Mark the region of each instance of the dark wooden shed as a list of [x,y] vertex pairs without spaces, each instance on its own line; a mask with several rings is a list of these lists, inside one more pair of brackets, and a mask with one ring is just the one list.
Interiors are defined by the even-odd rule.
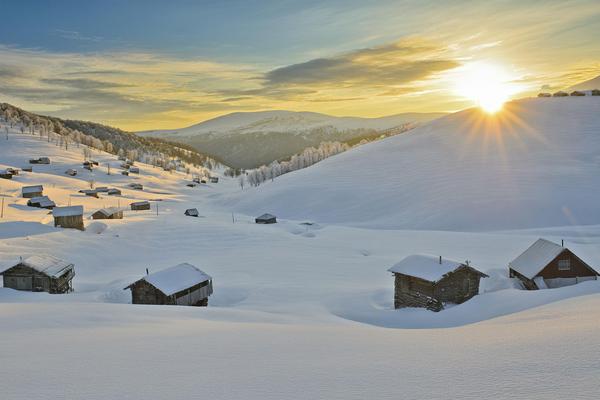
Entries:
[[30,198],[27,203],[28,206],[32,207],[48,209],[52,209],[56,207],[56,204],[46,196],[42,196],[38,197]]
[[63,228],[69,228],[81,230],[85,230],[83,220],[83,206],[77,205],[78,206],[55,207],[52,212],[54,219],[54,225],[55,227],[59,226]]
[[91,215],[93,220],[100,219],[122,219],[123,217],[123,211],[119,208],[115,207],[111,207],[109,208],[104,208],[96,211]]
[[532,290],[550,288],[555,288],[572,285],[584,281],[598,279],[598,272],[567,248],[553,242],[540,238],[519,256],[509,263],[509,277],[520,279],[525,289]]
[[558,91],[553,94],[553,97],[567,97],[570,95],[566,92],[562,91]]
[[187,216],[198,217],[199,215],[199,213],[197,209],[195,208],[190,208],[192,209],[187,209],[184,214]]
[[274,215],[267,213],[264,214],[256,218],[255,219],[255,223],[260,224],[272,224],[277,222],[276,218]]
[[66,293],[72,291],[72,280],[75,275],[74,265],[70,263],[51,256],[43,255],[35,255],[20,260],[0,274],[3,275],[4,287],[26,291],[42,291],[54,294],[61,293]]
[[586,93],[582,91],[574,91],[570,93],[570,96],[574,96],[581,97],[586,96]]
[[132,294],[132,304],[173,305],[198,306],[208,306],[208,297],[213,293],[212,278],[208,275],[191,264],[183,263],[178,265],[150,274],[126,287],[125,290],[130,289]]
[[14,174],[11,172],[7,170],[0,170],[0,178],[5,179],[12,179],[12,178]]
[[397,309],[407,307],[417,307],[426,308],[433,311],[439,311],[443,309],[445,303],[461,304],[479,293],[480,278],[488,276],[465,263],[458,262],[428,255],[412,255],[407,257],[388,270],[395,275],[394,307]]
[[22,197],[25,198],[41,197],[43,194],[43,186],[41,185],[35,185],[33,186],[26,186],[22,187]]
[[600,90],[598,89],[594,89],[592,90],[591,91],[591,95],[594,96],[600,96]]
[[134,202],[130,204],[131,210],[137,211],[140,210],[150,210],[150,203],[147,201],[140,201],[138,202]]
[[113,188],[109,188],[107,192],[108,195],[120,195],[122,194],[120,189]]

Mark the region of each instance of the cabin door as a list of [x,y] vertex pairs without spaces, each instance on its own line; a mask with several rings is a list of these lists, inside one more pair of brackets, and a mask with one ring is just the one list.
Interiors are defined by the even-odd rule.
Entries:
[[29,291],[31,291],[33,287],[32,281],[32,277],[11,277],[13,281],[13,283],[12,287],[13,287],[18,290]]

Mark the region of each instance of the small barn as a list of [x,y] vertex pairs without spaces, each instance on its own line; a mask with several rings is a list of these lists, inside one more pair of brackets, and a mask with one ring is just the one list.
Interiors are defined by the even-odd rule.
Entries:
[[53,294],[66,293],[72,291],[72,280],[75,275],[74,265],[73,264],[48,255],[35,255],[20,260],[7,269],[0,273],[3,277],[4,283],[4,287],[25,291],[46,292]]
[[143,190],[143,185],[138,183],[132,183],[128,185],[130,186],[129,187],[136,190]]
[[199,215],[199,213],[197,209],[195,208],[190,208],[192,209],[187,209],[184,214],[187,216],[196,217],[200,216]]
[[15,168],[9,167],[10,168],[6,168],[6,172],[11,174],[14,175],[19,175],[19,170]]
[[132,294],[132,304],[139,304],[172,305],[196,306],[208,306],[208,297],[213,293],[212,278],[208,275],[191,264],[183,263],[155,273],[150,274],[126,287],[124,290],[130,289]]
[[84,169],[86,169],[90,171],[92,171],[93,167],[94,166],[92,162],[88,161],[84,161],[82,165]]
[[98,198],[99,198],[99,194],[97,190],[95,189],[81,189],[83,190],[79,190],[79,193],[85,194],[87,196]]
[[26,172],[33,172],[33,171],[32,167],[28,166],[24,166],[26,167],[22,167],[21,170],[21,171]]
[[591,91],[591,95],[594,96],[600,96],[600,90],[598,89],[594,89],[592,90]]
[[0,178],[5,179],[12,179],[13,175],[13,173],[8,171],[9,170],[0,170]]
[[69,169],[65,171],[65,175],[66,174],[70,176],[76,176],[77,174],[77,170],[73,169]]
[[129,175],[129,172],[125,170],[120,172],[122,173],[120,174],[127,176]]
[[36,185],[34,186],[26,186],[22,187],[22,197],[25,198],[41,197],[43,194],[43,186],[41,185]]
[[519,256],[509,263],[509,276],[520,280],[525,288],[529,290],[533,290],[551,288],[556,288],[576,284],[583,281],[598,279],[598,273],[590,266],[567,248],[553,242],[540,238]]
[[113,188],[109,188],[107,192],[108,195],[121,195],[121,190],[119,189]]
[[582,91],[574,91],[570,93],[570,96],[576,96],[580,97],[582,96],[586,96],[586,93]]
[[131,210],[137,211],[140,210],[150,210],[150,203],[147,201],[140,201],[138,202],[134,202],[130,204]]
[[550,93],[542,92],[544,93],[540,93],[539,92],[538,97],[543,98],[552,97],[552,94]]
[[569,95],[569,94],[563,91],[558,91],[560,92],[555,92],[553,95],[553,97],[568,97]]
[[102,186],[103,187],[96,187],[95,190],[99,193],[107,193],[109,189],[110,188],[106,187]]
[[219,178],[217,177],[210,177],[210,182],[213,183],[217,183],[219,182]]
[[433,311],[439,311],[443,309],[445,303],[461,304],[479,293],[480,278],[488,276],[470,266],[467,262],[459,262],[428,255],[412,255],[403,259],[388,270],[394,274],[395,278],[394,303],[394,308],[415,307],[426,308]]
[[54,219],[54,225],[55,227],[59,226],[63,228],[69,228],[81,230],[85,230],[83,220],[83,206],[77,206],[55,207],[52,212]]
[[109,208],[104,208],[96,211],[91,215],[93,220],[100,219],[122,219],[123,217],[123,211],[120,209],[116,207],[111,207]]
[[47,157],[40,157],[36,159],[30,159],[29,162],[31,164],[50,164],[50,159]]
[[264,214],[256,218],[255,219],[255,223],[260,224],[272,224],[277,222],[276,218],[274,215],[267,213]]
[[48,209],[52,209],[56,207],[56,204],[46,196],[42,196],[38,197],[30,198],[27,203],[28,206],[32,207]]
[[129,169],[129,173],[139,174],[140,172],[139,168],[137,167],[133,167],[132,165]]

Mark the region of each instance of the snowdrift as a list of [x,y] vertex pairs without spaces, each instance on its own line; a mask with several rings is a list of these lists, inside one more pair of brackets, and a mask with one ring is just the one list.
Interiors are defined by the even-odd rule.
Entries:
[[285,218],[376,228],[401,229],[466,230],[472,231],[592,224],[600,223],[600,114],[600,97],[525,99],[506,104],[503,112],[490,116],[477,109],[469,109],[444,117],[404,134],[366,145],[328,159],[312,167],[282,176],[273,182],[229,196],[224,202],[229,208],[252,215],[268,211]]

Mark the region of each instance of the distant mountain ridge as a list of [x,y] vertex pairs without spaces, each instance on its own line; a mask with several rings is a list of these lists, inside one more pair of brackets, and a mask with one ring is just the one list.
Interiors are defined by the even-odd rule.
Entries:
[[409,124],[418,124],[442,117],[445,113],[408,113],[376,118],[346,117],[338,117],[312,112],[299,112],[279,110],[252,112],[236,112],[208,120],[186,128],[170,130],[160,130],[137,132],[142,137],[158,137],[188,144],[223,161],[229,165],[241,168],[251,168],[290,156],[312,146],[317,146],[324,141],[337,141],[341,142],[358,141],[363,138],[371,138],[385,131],[402,128]]
[[584,91],[596,89],[600,89],[600,74],[599,76],[575,85],[569,88],[569,90],[573,90]]

